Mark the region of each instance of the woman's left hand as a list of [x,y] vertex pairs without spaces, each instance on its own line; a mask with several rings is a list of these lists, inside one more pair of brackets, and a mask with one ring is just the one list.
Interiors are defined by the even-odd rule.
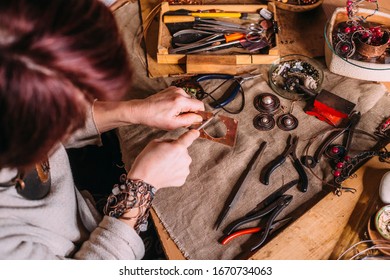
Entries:
[[195,112],[206,110],[205,109],[203,102],[192,98],[181,88],[171,86],[143,100],[138,100],[137,104],[132,111],[132,116],[131,117],[136,123],[143,124],[148,126],[166,130],[171,130],[182,127],[190,127],[193,123],[202,122],[202,117]]

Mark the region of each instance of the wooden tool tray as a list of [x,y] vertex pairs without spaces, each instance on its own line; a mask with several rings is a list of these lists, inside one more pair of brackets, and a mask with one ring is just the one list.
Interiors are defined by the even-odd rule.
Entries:
[[[196,73],[196,65],[200,64],[204,66],[206,64],[212,67],[217,66],[226,68],[227,65],[240,65],[263,64],[270,64],[280,57],[278,46],[279,39],[277,34],[275,34],[275,47],[270,48],[267,54],[250,53],[240,54],[221,54],[219,51],[217,55],[212,52],[195,54],[169,54],[168,50],[171,44],[171,36],[166,25],[163,21],[163,16],[165,12],[183,9],[192,11],[203,10],[213,10],[211,9],[222,10],[228,12],[243,12],[252,13],[257,12],[261,9],[266,8],[274,13],[274,19],[277,23],[277,18],[275,6],[272,2],[267,5],[258,5],[256,4],[246,5],[170,5],[164,1],[161,6],[160,23],[159,28],[157,52],[157,62],[160,64],[187,64],[187,73]],[[214,67],[213,72],[217,71]]]

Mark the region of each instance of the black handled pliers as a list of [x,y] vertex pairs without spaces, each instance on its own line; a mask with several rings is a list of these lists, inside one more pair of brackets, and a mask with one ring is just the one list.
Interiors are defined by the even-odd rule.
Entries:
[[290,135],[288,139],[286,150],[282,154],[278,156],[273,160],[266,166],[264,168],[261,173],[260,180],[263,184],[268,185],[271,174],[280,166],[286,161],[287,156],[291,157],[294,166],[299,175],[299,187],[300,191],[305,192],[307,191],[308,183],[308,178],[303,166],[300,161],[296,155],[296,150],[299,137],[296,136],[294,137]]
[[[232,223],[225,231],[226,235],[221,242],[222,244],[226,244],[232,239],[238,236],[245,234],[253,233],[261,231],[261,235],[260,239],[255,246],[251,247],[251,251],[258,249],[266,240],[272,230],[276,227],[286,223],[291,218],[284,219],[279,221],[275,221],[276,217],[289,205],[292,200],[292,195],[282,195],[277,198],[271,203],[263,208],[259,210],[254,212],[252,211],[248,214]],[[267,217],[264,228],[258,227],[239,230],[236,231],[236,229],[245,224],[253,221],[261,219]]]

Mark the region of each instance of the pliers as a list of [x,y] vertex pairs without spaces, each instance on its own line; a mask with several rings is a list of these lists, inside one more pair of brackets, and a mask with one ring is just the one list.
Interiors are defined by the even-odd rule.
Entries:
[[294,166],[299,175],[299,187],[300,191],[305,192],[307,191],[308,183],[308,178],[303,166],[299,160],[296,155],[296,149],[299,137],[290,135],[287,142],[287,146],[285,151],[280,155],[273,160],[266,166],[264,168],[261,173],[260,180],[263,184],[268,185],[270,177],[273,171],[274,171],[286,161],[287,156],[291,157]]
[[214,74],[210,75],[200,75],[197,80],[198,82],[206,80],[215,79],[226,79],[230,80],[233,79],[234,81],[219,99],[213,101],[213,102],[209,103],[210,106],[214,108],[220,108],[225,106],[231,102],[235,99],[237,95],[242,89],[241,85],[246,81],[261,76],[261,74],[245,74],[237,76],[228,75],[222,74]]
[[[292,200],[292,195],[282,195],[277,197],[273,202],[261,209],[254,212],[252,211],[243,217],[240,218],[234,222],[225,230],[226,236],[222,239],[221,243],[224,245],[228,243],[231,240],[239,236],[246,234],[260,232],[261,230],[261,235],[260,239],[255,246],[251,247],[251,251],[258,249],[264,243],[271,232],[275,229],[287,223],[291,218],[287,218],[279,221],[275,221],[276,217],[289,205]],[[237,228],[245,224],[262,218],[267,217],[263,231],[261,227],[248,228],[235,231]]]
[[[208,104],[215,109],[222,108],[227,105],[235,99],[238,93],[242,93],[243,100],[241,105],[237,112],[232,112],[228,111],[229,113],[237,113],[241,112],[245,104],[245,98],[243,93],[242,84],[246,81],[261,76],[261,74],[245,74],[236,76],[227,74],[203,74],[194,76],[189,79],[179,80],[172,83],[172,85],[186,89],[193,88],[196,92],[192,95],[198,99],[201,100],[209,96],[214,100]],[[218,99],[212,98],[211,93],[207,93],[199,83],[207,80],[233,80],[233,82],[225,92]],[[222,84],[212,91],[215,92]]]

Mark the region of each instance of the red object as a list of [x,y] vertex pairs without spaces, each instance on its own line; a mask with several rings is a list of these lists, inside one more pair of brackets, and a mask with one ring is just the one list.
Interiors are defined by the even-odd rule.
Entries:
[[344,166],[344,163],[342,162],[338,162],[336,165],[337,168],[340,169]]
[[345,33],[350,33],[351,32],[351,28],[350,27],[346,27],[344,30]]
[[241,236],[247,234],[257,233],[257,232],[261,231],[261,228],[259,227],[252,227],[254,228],[250,228],[239,230],[225,237],[221,242],[222,245],[224,245],[228,243],[235,238],[239,236]]
[[339,177],[341,174],[341,172],[337,170],[333,172],[333,174],[335,177]]
[[343,53],[347,53],[350,49],[350,47],[346,44],[344,45],[342,45],[341,50]]
[[339,126],[344,119],[348,118],[349,114],[354,110],[355,104],[347,100],[328,91],[323,89],[315,98],[313,102],[307,104],[304,110],[308,115],[312,115],[323,121],[324,121],[335,127]]
[[321,111],[320,109],[314,108],[309,111],[306,111],[307,114],[310,115],[314,116],[320,120],[326,122],[331,125],[336,127],[337,126],[340,124],[343,119],[343,118],[335,116],[330,113],[325,111]]
[[350,157],[349,156],[345,156],[344,160],[347,161],[351,160],[350,159]]
[[337,147],[332,147],[331,151],[332,151],[333,154],[338,154],[339,152],[339,148]]

